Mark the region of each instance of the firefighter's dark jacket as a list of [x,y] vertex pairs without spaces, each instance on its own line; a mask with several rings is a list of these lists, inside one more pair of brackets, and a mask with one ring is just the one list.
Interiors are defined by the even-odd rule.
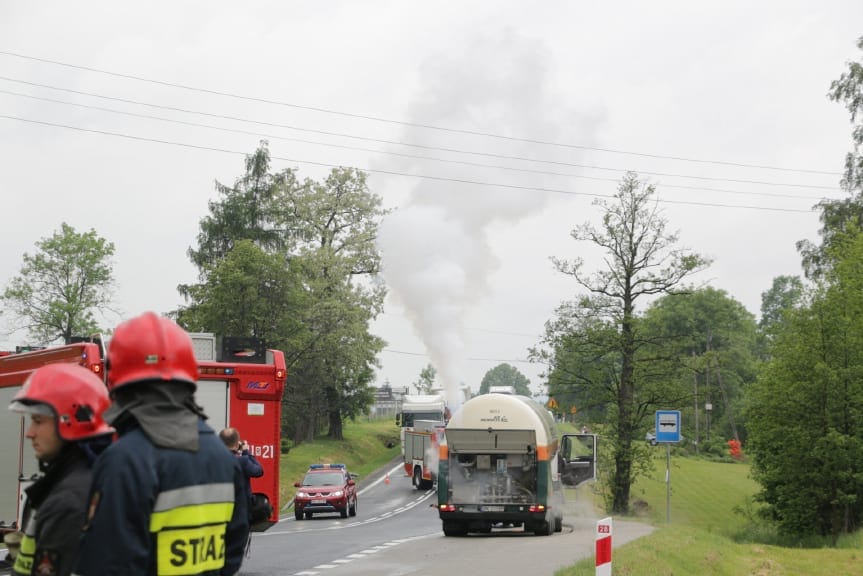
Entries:
[[87,510],[87,499],[91,478],[91,469],[85,454],[73,444],[66,444],[57,460],[49,465],[42,477],[26,489],[27,499],[24,514],[23,530],[24,534],[13,573],[27,575],[44,573],[59,576],[67,576],[71,572]]
[[176,574],[231,575],[239,570],[248,536],[248,503],[245,497],[245,477],[236,460],[205,422],[198,419],[199,446],[196,452],[155,446],[135,422],[126,430],[120,430],[121,437],[101,455],[94,468],[90,507],[91,516],[82,539],[75,573],[83,576]]

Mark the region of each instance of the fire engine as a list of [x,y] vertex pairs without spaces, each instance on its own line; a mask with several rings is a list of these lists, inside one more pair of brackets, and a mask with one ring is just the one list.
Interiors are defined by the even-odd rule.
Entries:
[[[253,493],[259,498],[265,498],[273,508],[269,518],[253,527],[253,531],[263,531],[278,522],[281,402],[286,374],[284,355],[281,351],[264,349],[259,340],[231,338],[199,333],[191,334],[199,367],[199,375],[196,399],[208,416],[208,424],[216,431],[228,426],[237,428],[264,469],[264,476],[251,480]],[[43,365],[58,362],[71,362],[87,367],[104,379],[105,367],[105,349],[100,338],[93,338],[86,341],[25,352],[0,355],[0,463],[0,534],[19,528],[23,491],[40,472],[30,444],[24,437],[26,423],[24,417],[5,410],[31,372]]]
[[283,351],[265,349],[259,339],[220,337],[204,333],[193,333],[192,337],[199,366],[199,376],[196,400],[204,409],[210,426],[217,431],[227,426],[237,429],[248,444],[250,453],[260,462],[264,470],[263,476],[251,479],[252,491],[256,496],[266,498],[272,506],[272,513],[267,520],[252,527],[253,531],[262,531],[277,523],[280,506],[279,480],[281,445],[281,403],[286,375],[286,366]]
[[436,480],[438,470],[438,454],[440,441],[443,435],[444,427],[443,422],[426,420],[414,420],[412,429],[404,430],[403,446],[404,450],[404,465],[405,475],[411,478],[414,486],[417,490],[424,490],[432,488]]

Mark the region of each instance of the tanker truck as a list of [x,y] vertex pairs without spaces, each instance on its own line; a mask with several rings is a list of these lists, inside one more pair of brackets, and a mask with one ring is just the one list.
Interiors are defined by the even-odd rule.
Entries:
[[519,528],[537,535],[549,535],[562,530],[564,500],[563,485],[576,485],[595,478],[596,436],[591,434],[573,434],[559,435],[553,418],[543,405],[527,397],[509,394],[489,393],[472,398],[453,414],[440,441],[437,485],[438,509],[444,534],[448,536],[463,536],[470,532],[488,533],[500,528]]

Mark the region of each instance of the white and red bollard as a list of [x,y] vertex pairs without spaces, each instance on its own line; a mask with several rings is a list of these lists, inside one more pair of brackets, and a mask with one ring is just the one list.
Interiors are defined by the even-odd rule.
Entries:
[[597,521],[595,546],[596,568],[595,576],[611,576],[612,572],[612,518],[608,517]]

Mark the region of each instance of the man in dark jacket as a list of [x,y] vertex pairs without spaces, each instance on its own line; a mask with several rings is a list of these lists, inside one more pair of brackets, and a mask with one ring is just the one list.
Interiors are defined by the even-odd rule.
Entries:
[[74,364],[49,364],[34,371],[14,398],[8,409],[31,416],[25,435],[31,442],[43,475],[25,490],[26,500],[23,516],[23,533],[12,573],[22,576],[40,575],[53,576],[66,576],[71,573],[79,541],[86,517],[88,495],[91,479],[91,465],[96,455],[110,443],[113,431],[101,417],[110,404],[106,386],[92,371]]
[[120,438],[99,457],[94,470],[88,522],[81,544],[75,573],[82,576],[107,575],[234,575],[241,566],[249,528],[244,475],[237,462],[224,448],[194,399],[198,369],[190,336],[171,320],[149,312],[117,326],[109,346],[107,362],[108,387],[114,403],[105,416],[116,428]]
[[225,446],[236,458],[246,478],[246,492],[250,507],[251,506],[252,492],[250,479],[263,476],[264,471],[261,465],[250,452],[247,442],[241,440],[239,432],[235,428],[229,427],[220,431],[219,436]]

